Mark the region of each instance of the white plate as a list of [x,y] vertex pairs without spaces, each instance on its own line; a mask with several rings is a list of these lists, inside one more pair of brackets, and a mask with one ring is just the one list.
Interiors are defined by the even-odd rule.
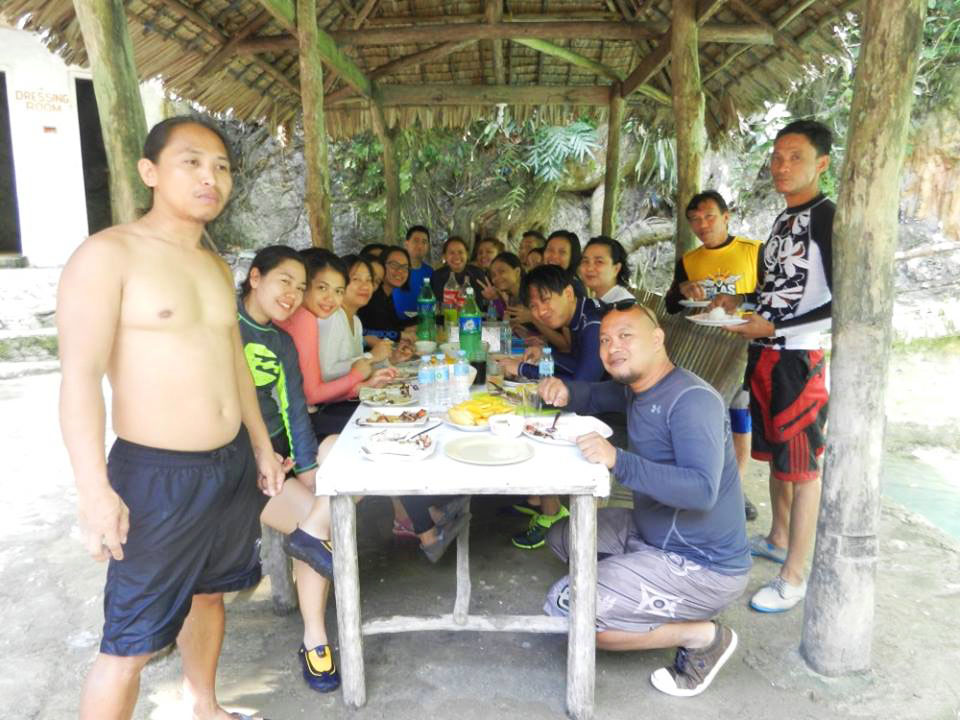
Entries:
[[[394,446],[389,445],[378,448],[376,443],[367,442],[361,445],[359,451],[362,456],[372,461],[390,461],[394,460],[403,462],[423,460],[431,456],[435,453],[438,443],[435,438],[433,441],[426,449],[420,449],[418,446],[416,451],[408,452],[400,451]],[[364,446],[370,452],[364,452]]]
[[[395,410],[375,410],[371,409],[362,416],[357,418],[356,423],[360,427],[377,428],[382,429],[420,427],[426,425],[429,420],[429,414],[427,411],[420,419],[407,422],[371,422],[370,418],[376,412],[382,415],[398,416],[405,411]],[[414,407],[406,411],[408,412],[417,412],[426,408]]]
[[480,425],[464,425],[456,423],[451,420],[448,412],[444,412],[442,418],[445,423],[458,430],[466,432],[481,432],[489,430],[489,424],[487,423]]
[[404,315],[409,318],[414,318],[418,316],[418,312],[417,311],[413,311],[407,310],[409,311],[404,311]]
[[692,300],[687,298],[683,298],[678,302],[681,306],[689,308],[701,308],[705,307],[709,305],[711,301],[709,300]]
[[745,318],[734,316],[728,316],[725,318],[717,320],[711,318],[706,313],[694,315],[686,316],[686,319],[699,325],[716,327],[740,325],[749,322]]
[[532,446],[523,441],[490,436],[459,438],[445,443],[445,452],[447,456],[454,460],[466,463],[491,466],[513,464],[523,462],[533,457],[534,451]]
[[550,427],[553,422],[553,418],[529,419],[524,423],[525,427],[523,435],[537,441],[552,445],[572,446],[576,444],[575,438],[591,432],[596,432],[605,438],[609,438],[613,433],[612,428],[598,418],[591,416],[582,416],[574,414],[563,414],[557,422],[556,429],[557,437],[541,437],[526,430],[526,425],[532,424],[544,430]]
[[409,392],[409,396],[403,396],[399,388],[392,387],[380,388],[360,388],[359,397],[364,406],[372,407],[409,406],[417,402],[413,388],[411,387]]

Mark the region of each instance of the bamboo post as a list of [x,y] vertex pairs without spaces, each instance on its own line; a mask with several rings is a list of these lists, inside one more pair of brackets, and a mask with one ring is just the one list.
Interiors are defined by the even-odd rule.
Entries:
[[832,393],[822,495],[813,568],[806,597],[801,651],[810,667],[824,675],[837,675],[869,669],[871,660],[881,467],[889,348],[892,340],[893,266],[897,238],[899,181],[912,102],[912,91],[927,3],[923,0],[866,0],[862,41],[856,72],[847,143],[833,236],[833,351],[830,368]]
[[604,185],[604,194],[601,225],[602,234],[612,237],[616,227],[616,215],[620,191],[620,145],[622,120],[625,102],[622,96],[620,83],[616,82],[611,86],[608,116],[608,130]]
[[381,143],[383,160],[383,168],[385,187],[385,208],[384,243],[391,245],[400,244],[400,192],[399,169],[395,139],[396,131],[387,127],[382,105],[376,101],[370,101],[370,111],[373,128]]
[[350,495],[338,495],[331,498],[334,574],[334,582],[340,650],[343,702],[350,707],[359,708],[366,704],[366,694],[361,626],[358,557],[356,537],[356,511],[353,499]]
[[597,559],[596,555],[597,533],[597,499],[591,495],[572,495],[570,499],[571,518],[569,523],[570,541],[569,565],[570,569],[570,608],[568,638],[567,697],[567,713],[573,720],[589,720],[593,717],[595,684],[596,608]]
[[332,249],[332,233],[330,215],[330,186],[328,152],[323,100],[323,75],[317,21],[316,0],[299,0],[296,5],[297,33],[299,46],[300,87],[303,116],[305,174],[305,201],[313,246]]
[[[455,623],[462,626],[466,625],[469,615],[469,609],[472,587],[469,568],[469,540],[470,526],[469,521],[457,537],[456,582],[456,594],[453,617]],[[469,501],[464,511],[469,513]]]
[[74,0],[74,5],[90,64],[98,112],[109,169],[109,185],[113,222],[118,223],[131,222],[138,217],[140,211],[150,207],[150,193],[139,177],[137,166],[147,132],[131,41],[127,28],[123,3],[118,0]]
[[675,0],[673,4],[673,16],[671,28],[671,74],[676,135],[677,185],[675,212],[677,223],[676,254],[678,258],[696,246],[696,240],[690,229],[683,210],[690,198],[700,190],[701,172],[701,161],[706,148],[705,113],[705,102],[701,87],[698,48],[697,0]]

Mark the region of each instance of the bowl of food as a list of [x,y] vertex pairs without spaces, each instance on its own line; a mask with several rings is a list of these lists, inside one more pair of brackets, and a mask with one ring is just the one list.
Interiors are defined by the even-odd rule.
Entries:
[[518,437],[522,433],[524,426],[524,418],[515,414],[496,414],[488,418],[489,428],[492,434],[502,437]]
[[432,354],[436,351],[437,343],[431,340],[417,340],[415,343],[415,348],[418,355]]

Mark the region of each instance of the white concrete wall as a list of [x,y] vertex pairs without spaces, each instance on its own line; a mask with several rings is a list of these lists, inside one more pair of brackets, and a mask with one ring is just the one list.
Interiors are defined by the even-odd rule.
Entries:
[[61,265],[87,234],[87,224],[80,141],[75,93],[75,78],[90,78],[89,71],[68,66],[44,47],[35,34],[6,28],[0,28],[0,69],[5,75],[9,107],[22,251],[34,266]]
[[[75,66],[69,66],[43,46],[36,34],[0,26],[0,70],[6,77],[21,236],[22,251],[33,267],[62,265],[87,234],[87,219],[75,85],[76,78],[91,79],[89,70]],[[142,84],[141,90],[149,127],[164,117],[163,91],[158,81]]]

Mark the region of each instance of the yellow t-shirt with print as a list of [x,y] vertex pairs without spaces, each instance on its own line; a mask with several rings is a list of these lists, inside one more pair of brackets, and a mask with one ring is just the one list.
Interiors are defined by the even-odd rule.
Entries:
[[757,282],[757,270],[758,254],[761,243],[736,235],[730,242],[719,248],[712,249],[702,246],[691,251],[683,256],[682,261],[688,280],[698,282],[704,287],[708,298],[718,293],[733,294],[749,293],[755,290]]

